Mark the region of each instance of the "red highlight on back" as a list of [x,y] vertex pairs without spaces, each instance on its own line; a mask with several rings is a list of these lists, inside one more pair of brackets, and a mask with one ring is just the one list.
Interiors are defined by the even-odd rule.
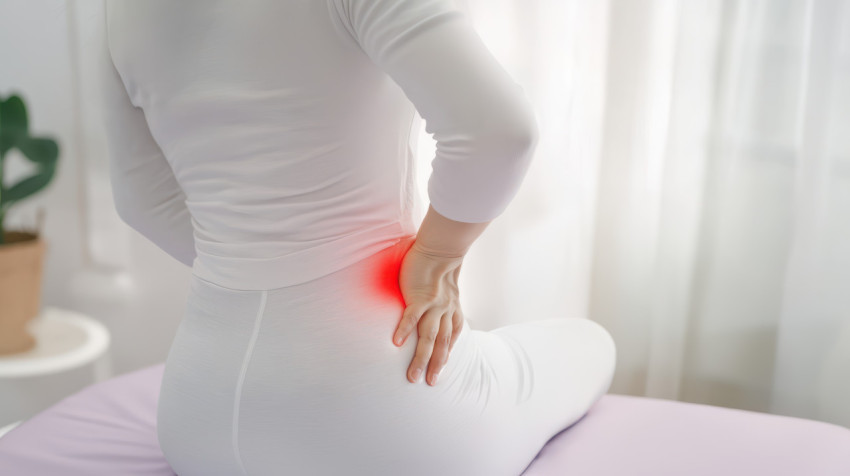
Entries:
[[386,249],[381,251],[374,256],[375,260],[375,271],[373,274],[375,285],[375,293],[382,297],[397,300],[402,306],[406,306],[401,291],[399,284],[399,274],[403,258],[413,241],[413,237],[403,239],[398,243]]

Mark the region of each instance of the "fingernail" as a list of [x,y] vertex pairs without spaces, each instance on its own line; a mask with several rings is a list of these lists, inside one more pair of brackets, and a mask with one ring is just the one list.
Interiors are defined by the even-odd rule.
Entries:
[[437,381],[441,374],[444,369],[440,369],[432,378],[432,384],[436,384]]
[[418,382],[419,378],[421,374],[422,370],[417,368],[413,372],[413,378],[414,382]]

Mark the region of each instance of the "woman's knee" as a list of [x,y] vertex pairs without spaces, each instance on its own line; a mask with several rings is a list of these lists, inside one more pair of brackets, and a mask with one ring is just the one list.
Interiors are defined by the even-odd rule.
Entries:
[[616,344],[610,332],[603,326],[597,322],[587,319],[592,325],[602,348],[604,354],[610,356],[611,364],[613,365],[616,358]]
[[585,319],[589,328],[589,333],[592,335],[598,349],[597,362],[601,380],[600,387],[600,395],[606,393],[611,385],[616,368],[617,351],[616,344],[611,334],[605,327],[598,323],[589,319]]

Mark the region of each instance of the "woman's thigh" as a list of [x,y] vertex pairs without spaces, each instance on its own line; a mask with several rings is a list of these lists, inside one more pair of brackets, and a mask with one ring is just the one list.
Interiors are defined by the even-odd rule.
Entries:
[[406,370],[414,354],[418,338],[415,332],[401,348],[393,345],[390,338],[404,307],[391,303],[367,303],[340,292],[328,308],[311,302],[295,307],[289,297],[270,296],[261,332],[255,344],[242,391],[238,439],[248,474],[272,474],[284,467],[294,474],[370,474],[518,476],[549,438],[581,417],[607,389],[613,373],[614,349],[610,336],[596,323],[583,319],[552,319],[515,324],[490,331],[473,330],[466,322],[436,386],[406,380]]

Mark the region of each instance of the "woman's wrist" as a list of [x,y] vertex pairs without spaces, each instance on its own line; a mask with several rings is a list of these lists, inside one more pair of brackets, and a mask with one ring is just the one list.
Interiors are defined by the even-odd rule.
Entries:
[[435,260],[448,261],[462,260],[465,256],[467,250],[457,250],[435,249],[430,247],[417,238],[410,248],[414,249],[419,253]]
[[421,224],[414,243],[420,252],[436,258],[462,258],[474,242],[490,222],[476,223],[468,223],[452,220],[439,213],[430,205],[427,213]]
[[462,265],[464,256],[450,256],[433,253],[414,242],[408,252],[419,256],[418,265],[422,267],[425,273],[435,279],[440,279],[447,275],[456,273]]

